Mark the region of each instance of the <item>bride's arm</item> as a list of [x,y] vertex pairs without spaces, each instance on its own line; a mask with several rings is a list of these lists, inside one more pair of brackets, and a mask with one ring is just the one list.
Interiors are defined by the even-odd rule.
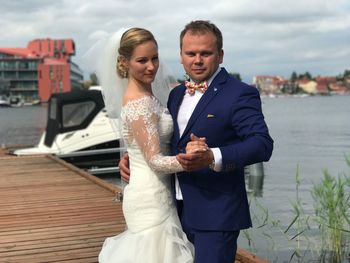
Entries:
[[[176,172],[185,171],[177,160],[175,156],[164,156],[161,151],[160,144],[160,140],[158,128],[159,119],[159,115],[157,113],[157,106],[150,98],[145,100],[141,100],[139,104],[132,107],[128,109],[127,119],[131,128],[133,136],[140,148],[146,161],[151,169],[158,174],[167,174]],[[131,110],[132,112],[128,111]]]

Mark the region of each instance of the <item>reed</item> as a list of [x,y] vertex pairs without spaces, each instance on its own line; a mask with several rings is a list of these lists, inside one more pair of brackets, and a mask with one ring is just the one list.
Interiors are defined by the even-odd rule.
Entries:
[[322,249],[324,252],[324,256],[328,257],[333,262],[340,262],[346,248],[346,243],[349,238],[350,223],[349,218],[350,205],[349,201],[350,197],[349,190],[350,192],[350,178],[345,176],[345,174],[340,175],[336,178],[331,176],[327,170],[325,170],[323,179],[321,183],[314,185],[312,191],[312,195],[314,200],[315,216],[315,220],[318,225],[321,232],[322,244]]
[[[350,236],[350,177],[344,173],[334,177],[325,169],[323,173],[323,178],[321,182],[312,186],[311,193],[314,201],[313,205],[314,209],[313,213],[307,215],[302,207],[299,192],[300,179],[299,170],[297,166],[296,181],[296,201],[292,203],[294,214],[295,216],[285,231],[287,234],[292,227],[298,231],[290,240],[296,240],[296,247],[294,252],[291,257],[291,261],[295,255],[298,259],[302,258],[300,254],[301,249],[300,244],[300,236],[304,237],[304,240],[308,240],[310,246],[313,245],[308,237],[309,232],[316,228],[320,231],[319,235],[321,239],[320,247],[314,247],[314,250],[319,251],[319,260],[322,262],[328,262],[337,263],[341,262],[349,248],[348,247]],[[350,168],[350,155],[346,155],[345,160]]]

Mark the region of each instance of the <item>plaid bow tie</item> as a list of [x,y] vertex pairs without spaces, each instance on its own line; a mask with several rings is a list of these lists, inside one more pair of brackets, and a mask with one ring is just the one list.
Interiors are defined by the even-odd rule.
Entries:
[[208,89],[208,85],[206,81],[198,83],[191,82],[189,81],[185,81],[185,85],[187,89],[187,92],[191,95],[193,95],[197,89],[203,93]]

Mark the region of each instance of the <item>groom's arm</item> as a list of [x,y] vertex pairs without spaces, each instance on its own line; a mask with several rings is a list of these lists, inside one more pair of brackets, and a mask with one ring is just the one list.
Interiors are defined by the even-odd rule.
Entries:
[[256,88],[246,86],[240,88],[240,95],[233,105],[230,118],[231,126],[236,133],[239,140],[237,140],[233,143],[220,146],[220,150],[222,155],[222,170],[228,172],[237,169],[242,169],[247,165],[267,161],[270,159],[273,149],[273,139],[270,137],[269,132],[262,110],[260,96]]
[[[273,140],[270,136],[261,108],[261,103],[259,94],[255,88],[249,87],[243,87],[237,102],[236,100],[230,117],[232,129],[235,130],[239,140],[232,143],[224,143],[217,148],[220,154],[220,169],[217,171],[230,171],[242,168],[247,165],[264,161],[268,161],[272,153],[273,147]],[[196,170],[208,167],[213,161],[212,152],[208,150],[208,153],[195,157],[186,156],[186,154],[178,154],[178,160],[186,170]],[[222,130],[218,130],[217,135],[225,132]],[[217,153],[215,155],[215,163],[216,161]]]

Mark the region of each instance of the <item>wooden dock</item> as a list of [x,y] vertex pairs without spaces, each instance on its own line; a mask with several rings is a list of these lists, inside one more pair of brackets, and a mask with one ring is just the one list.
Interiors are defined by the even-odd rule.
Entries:
[[[72,262],[83,263],[98,262],[97,258],[103,242],[106,237],[115,235],[125,230],[125,222],[122,214],[121,203],[115,200],[116,195],[120,189],[81,170],[53,156],[47,156],[15,157],[4,154],[4,150],[0,148],[0,263]],[[239,248],[236,262],[245,263],[260,263],[267,262]]]

